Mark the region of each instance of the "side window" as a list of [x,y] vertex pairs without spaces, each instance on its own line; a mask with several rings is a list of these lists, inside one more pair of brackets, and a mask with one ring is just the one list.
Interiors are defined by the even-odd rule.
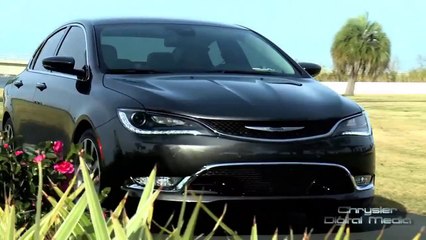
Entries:
[[57,56],[73,57],[75,61],[75,65],[74,68],[77,69],[82,69],[86,64],[86,47],[84,31],[79,27],[72,27],[67,34],[59,49]]
[[62,29],[50,37],[46,42],[42,48],[39,53],[33,69],[35,70],[42,71],[48,71],[43,67],[42,62],[44,58],[51,57],[55,55],[55,51],[66,29]]

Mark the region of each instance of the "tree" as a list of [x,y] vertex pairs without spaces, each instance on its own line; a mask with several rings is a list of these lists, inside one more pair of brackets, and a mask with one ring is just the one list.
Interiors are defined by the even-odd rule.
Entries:
[[383,73],[387,68],[390,61],[391,49],[391,44],[389,39],[382,29],[379,23],[369,21],[367,14],[359,17],[349,19],[336,35],[331,49],[331,53],[333,60],[334,67],[339,76],[345,76],[349,77],[345,95],[353,95],[356,81],[361,78],[370,78],[375,79]]

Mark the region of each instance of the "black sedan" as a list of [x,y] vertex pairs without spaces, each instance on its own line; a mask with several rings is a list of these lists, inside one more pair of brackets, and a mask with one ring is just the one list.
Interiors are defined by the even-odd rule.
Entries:
[[[68,148],[72,143],[81,143],[94,160],[88,167],[100,180],[100,185],[127,190],[137,195],[143,190],[149,174],[156,164],[158,171],[155,187],[161,188],[160,200],[182,201],[185,189],[192,193],[202,194],[204,202],[242,200],[320,199],[365,201],[374,196],[375,161],[374,144],[371,127],[365,111],[354,102],[337,94],[312,78],[322,70],[317,64],[297,63],[270,41],[252,30],[239,26],[193,21],[142,18],[138,19],[111,19],[75,21],[56,29],[36,50],[25,71],[5,87],[3,127],[9,137],[20,136],[26,144],[33,144],[48,140],[62,140]],[[189,193],[188,201],[194,200]]]

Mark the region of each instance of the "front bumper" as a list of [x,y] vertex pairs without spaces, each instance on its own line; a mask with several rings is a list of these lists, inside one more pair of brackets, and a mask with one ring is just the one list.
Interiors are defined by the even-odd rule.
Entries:
[[[195,195],[188,195],[173,193],[164,192],[160,193],[157,199],[161,201],[178,202],[195,202],[200,201],[204,203],[207,203],[223,201],[265,201],[288,200],[319,200],[342,201],[352,201],[369,199],[374,197],[374,186],[372,185],[370,189],[361,191],[356,191],[352,193],[347,194],[325,195],[299,196],[219,196],[205,195],[201,196]],[[143,188],[132,186],[124,186],[122,189],[129,192],[129,196],[134,197],[140,197],[142,194]]]
[[[181,177],[184,179],[172,190],[163,190],[159,197],[160,200],[174,201],[195,201],[199,198],[192,194],[198,195],[199,191],[189,191],[186,197],[183,191],[205,172],[212,168],[220,166],[254,166],[258,165],[281,166],[305,166],[312,167],[326,166],[337,169],[346,176],[341,179],[337,178],[336,182],[343,181],[351,183],[351,189],[327,194],[312,194],[306,195],[297,193],[277,195],[265,194],[258,196],[251,194],[247,195],[229,194],[208,194],[202,193],[204,202],[242,200],[312,199],[350,200],[374,197],[374,178],[375,166],[374,145],[372,136],[348,136],[330,137],[304,141],[279,143],[275,142],[244,141],[230,138],[207,136],[143,136],[132,133],[125,129],[116,118],[96,130],[102,144],[103,153],[102,174],[105,185],[113,186],[118,184],[135,196],[140,195],[144,187],[131,182],[123,183],[131,177],[139,177],[148,176],[154,166],[157,166],[157,176],[166,176]],[[372,175],[373,179],[370,184],[358,188],[353,177],[359,175]]]
[[[191,202],[201,201],[201,202],[230,201],[253,200],[284,200],[307,199],[327,199],[339,201],[363,199],[374,197],[374,177],[370,183],[362,186],[357,185],[354,178],[346,167],[336,164],[300,162],[258,162],[256,163],[241,163],[217,164],[206,166],[192,176],[188,176],[182,179],[175,187],[166,190],[162,190],[158,198],[159,200],[180,202],[184,201]],[[222,175],[220,180],[217,185],[212,184],[216,179],[210,178],[209,184],[203,186],[204,190],[199,189],[200,184],[193,184],[198,188],[197,190],[190,186],[198,180],[211,171],[222,168],[231,167],[241,167],[254,169],[258,168],[267,167],[276,168],[283,167],[292,169],[296,166],[300,169],[311,167],[318,168],[327,168],[340,171],[340,176],[331,176],[311,175],[306,185],[301,184],[301,181],[294,181],[295,188],[300,188],[299,191],[281,191],[274,193],[270,191],[272,187],[270,183],[263,184],[259,187],[265,187],[270,189],[268,190],[256,188],[257,192],[247,191],[246,185],[247,179],[238,182],[238,185],[232,186]],[[123,186],[123,189],[129,192],[131,196],[140,196],[145,188],[137,182]],[[256,178],[252,171],[244,176],[249,178],[248,181],[253,184],[253,180],[266,182],[264,178]],[[285,190],[286,186],[281,181],[285,180],[285,177],[281,177],[276,181],[275,188],[278,184],[278,189]],[[231,175],[232,171],[226,179],[237,179],[238,173]],[[220,192],[221,189],[228,189],[227,193]],[[337,182],[323,181],[326,179],[330,179]],[[305,177],[301,174],[295,174],[301,177]],[[235,169],[236,173],[239,170]]]

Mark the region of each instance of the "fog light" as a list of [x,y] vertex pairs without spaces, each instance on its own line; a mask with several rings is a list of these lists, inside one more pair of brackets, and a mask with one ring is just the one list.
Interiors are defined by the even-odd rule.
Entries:
[[359,175],[354,177],[356,185],[359,186],[365,186],[371,183],[372,177],[371,175]]
[[[181,177],[172,177],[160,176],[155,178],[155,187],[171,188],[177,185],[183,178]],[[145,186],[148,182],[148,177],[140,177],[136,178],[132,178],[133,181],[138,184],[142,186]]]

